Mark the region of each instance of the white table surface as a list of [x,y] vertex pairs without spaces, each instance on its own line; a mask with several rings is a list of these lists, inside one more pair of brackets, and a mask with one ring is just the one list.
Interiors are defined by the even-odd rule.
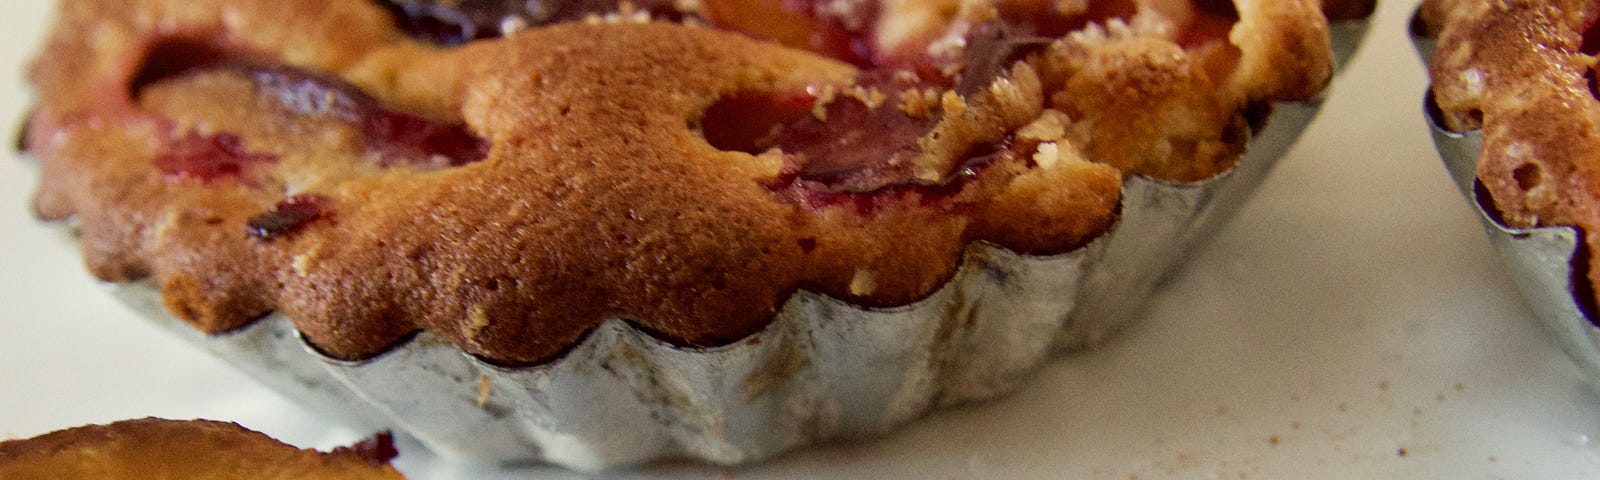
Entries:
[[[1025,388],[1002,400],[940,413],[879,440],[813,448],[745,469],[671,465],[618,473],[622,478],[732,477],[1063,478],[1151,479],[1398,478],[1600,478],[1600,401],[1541,330],[1492,253],[1475,217],[1456,193],[1432,150],[1418,108],[1425,77],[1402,33],[1413,1],[1386,1],[1364,49],[1341,79],[1322,115],[1238,218],[1160,295],[1147,318],[1100,349],[1051,361]],[[26,160],[0,158],[0,437],[26,437],[65,427],[148,416],[232,420],[302,446],[329,447],[362,435],[326,424],[204,354],[142,322],[102,293],[83,270],[77,252],[50,229],[33,222],[26,208],[38,173]],[[30,100],[19,70],[38,43],[51,1],[12,1],[1,19],[0,118],[16,123]],[[412,444],[403,444],[398,466],[414,478],[588,478],[548,467],[496,472],[443,463]]]

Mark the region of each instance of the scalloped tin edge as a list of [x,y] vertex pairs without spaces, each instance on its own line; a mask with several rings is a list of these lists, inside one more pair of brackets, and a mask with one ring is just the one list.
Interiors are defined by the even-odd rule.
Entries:
[[[376,358],[353,362],[326,358],[304,343],[288,318],[277,313],[235,332],[207,336],[165,312],[153,281],[107,285],[112,294],[153,322],[219,357],[315,413],[335,417],[356,428],[400,430],[445,457],[461,461],[506,463],[545,462],[589,472],[667,459],[688,459],[728,465],[751,462],[824,440],[877,436],[943,406],[994,398],[1012,390],[1053,353],[1092,346],[1143,313],[1147,300],[1192,252],[1226,222],[1304,130],[1322,104],[1318,101],[1275,104],[1266,126],[1254,134],[1236,167],[1208,180],[1174,185],[1134,176],[1124,181],[1123,218],[1106,235],[1075,251],[1053,256],[1026,256],[983,243],[968,246],[955,277],[926,299],[897,309],[865,309],[809,291],[794,294],[764,330],[727,346],[688,349],[657,339],[617,319],[606,321],[563,358],[537,367],[505,368],[486,363],[426,332]],[[1366,31],[1366,19],[1332,24],[1336,66],[1350,58]]]
[[[1580,244],[1582,234],[1575,227],[1545,227],[1526,229],[1505,226],[1483,206],[1492,199],[1483,198],[1476,177],[1477,162],[1483,149],[1482,131],[1456,132],[1444,128],[1430,88],[1424,95],[1422,109],[1440,157],[1463,196],[1474,208],[1494,249],[1510,273],[1528,305],[1567,355],[1572,358],[1595,391],[1600,394],[1600,328],[1585,312],[1576,295],[1580,294],[1573,282],[1580,275],[1573,268]],[[1425,65],[1430,64],[1436,40],[1423,35],[1417,28],[1422,25],[1418,16],[1413,15],[1411,39]]]

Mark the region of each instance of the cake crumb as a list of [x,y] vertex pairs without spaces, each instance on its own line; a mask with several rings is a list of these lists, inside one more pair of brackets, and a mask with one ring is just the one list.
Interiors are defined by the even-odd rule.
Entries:
[[762,178],[773,178],[777,177],[783,173],[784,162],[785,156],[781,149],[773,148],[754,156],[753,165],[755,168],[754,174]]
[[1053,142],[1047,142],[1039,145],[1032,159],[1039,168],[1046,170],[1052,169],[1060,164],[1061,154],[1058,145]]
[[687,13],[698,13],[703,11],[704,6],[700,0],[675,0],[673,3],[675,9],[680,12]]
[[1279,445],[1281,443],[1281,439],[1279,435],[1275,434],[1269,437],[1268,442],[1270,445],[1275,446]]
[[886,95],[877,89],[869,89],[859,85],[854,85],[844,91],[846,96],[854,99],[871,109],[875,109],[881,106],[886,100]]
[[1380,391],[1387,391],[1389,388],[1389,382],[1386,380],[1381,380],[1379,383],[1379,387]]
[[826,85],[819,87],[813,86],[807,88],[807,93],[816,98],[812,106],[811,113],[818,121],[827,121],[828,117],[826,107],[836,99],[838,92],[837,87],[830,85]]
[[[967,44],[966,38],[957,31],[952,31],[941,37],[930,42],[924,51],[929,57],[938,58],[952,58],[961,56],[965,51]],[[946,67],[944,70],[948,73],[954,73],[949,71],[952,67]]]
[[529,25],[528,21],[523,17],[516,15],[510,15],[501,19],[499,25],[499,29],[502,36],[509,36],[527,29]]
[[1403,447],[1399,448],[1398,447],[1397,453],[1398,457],[1403,458],[1408,457],[1409,453],[1407,449]]
[[1484,71],[1474,68],[1461,73],[1461,78],[1466,87],[1467,92],[1473,96],[1478,96],[1483,94],[1486,85]]
[[876,289],[876,282],[871,272],[866,270],[858,270],[850,283],[849,288],[851,295],[864,296],[871,295]]
[[156,225],[154,229],[154,236],[159,239],[167,236],[177,225],[180,219],[179,213],[175,211],[168,211]]
[[1041,142],[1054,142],[1065,138],[1065,126],[1071,121],[1065,113],[1051,109],[1046,109],[1035,120],[1019,129],[1016,134],[1018,138]]
[[931,117],[935,107],[939,102],[938,92],[931,88],[917,89],[913,87],[900,92],[900,101],[898,108],[909,117],[921,119]]
[[1011,71],[1011,77],[999,77],[989,84],[988,91],[992,98],[998,101],[1003,105],[1024,105],[1028,101],[1024,100],[1028,95],[1024,88],[1016,83],[1013,78],[1021,77],[1021,72],[1032,70],[1023,63],[1018,63]]
[[489,320],[486,309],[483,305],[474,305],[469,309],[468,316],[468,322],[466,332],[467,338],[476,339],[484,328],[488,326]]
[[950,91],[945,91],[941,98],[941,107],[947,116],[960,117],[965,111],[966,105],[964,99],[951,89]]
[[481,408],[486,405],[490,395],[490,377],[486,374],[480,374],[480,382],[478,394],[476,400],[477,406]]
[[308,276],[314,260],[313,254],[309,253],[294,255],[291,266],[294,272],[301,278]]

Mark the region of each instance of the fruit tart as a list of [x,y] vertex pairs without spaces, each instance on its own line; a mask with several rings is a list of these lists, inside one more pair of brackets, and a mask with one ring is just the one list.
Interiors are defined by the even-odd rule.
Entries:
[[116,480],[127,479],[214,480],[237,479],[283,480],[342,479],[404,480],[387,462],[397,455],[388,435],[381,435],[349,447],[342,447],[326,453],[299,449],[233,423],[199,420],[183,421],[148,418],[66,429],[27,439],[0,442],[0,478],[15,480]]
[[1591,140],[1600,114],[1594,55],[1600,51],[1599,9],[1594,4],[1578,2],[1496,2],[1431,0],[1423,3],[1412,25],[1413,36],[1425,58],[1430,59],[1431,84],[1427,105],[1437,147],[1464,192],[1480,210],[1490,237],[1534,311],[1595,386],[1600,389],[1600,329],[1597,325],[1595,283],[1600,276],[1595,266],[1596,228],[1600,228],[1600,161],[1600,146]]
[[90,271],[142,306],[253,373],[352,411],[375,426],[395,427],[450,455],[499,461],[537,458],[589,469],[678,455],[734,464],[825,438],[880,432],[941,404],[994,396],[1012,386],[1055,345],[1085,344],[1130,316],[1182,251],[1220,221],[1308,121],[1335,68],[1329,21],[1360,22],[1372,2],[1161,0],[702,0],[696,1],[64,0],[48,43],[28,73],[40,98],[21,141],[43,170],[35,207],[40,218],[72,225]]

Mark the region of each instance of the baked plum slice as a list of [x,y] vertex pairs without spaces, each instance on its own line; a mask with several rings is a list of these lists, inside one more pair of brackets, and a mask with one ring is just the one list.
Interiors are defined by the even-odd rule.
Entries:
[[250,169],[257,165],[277,161],[277,156],[249,151],[244,147],[242,139],[237,135],[225,133],[206,135],[191,133],[167,140],[164,150],[152,161],[156,168],[167,178],[191,178],[208,181],[245,176]]
[[474,135],[462,124],[441,122],[390,109],[358,88],[336,77],[288,67],[246,68],[243,72],[250,76],[256,95],[275,100],[282,108],[297,115],[331,117],[356,127],[366,141],[368,152],[377,154],[381,166],[459,166],[481,160],[487,155],[490,144]]
[[252,237],[264,240],[272,240],[298,231],[315,221],[332,215],[330,200],[327,196],[312,194],[301,194],[291,196],[275,205],[271,211],[252,217],[247,223],[247,230]]

